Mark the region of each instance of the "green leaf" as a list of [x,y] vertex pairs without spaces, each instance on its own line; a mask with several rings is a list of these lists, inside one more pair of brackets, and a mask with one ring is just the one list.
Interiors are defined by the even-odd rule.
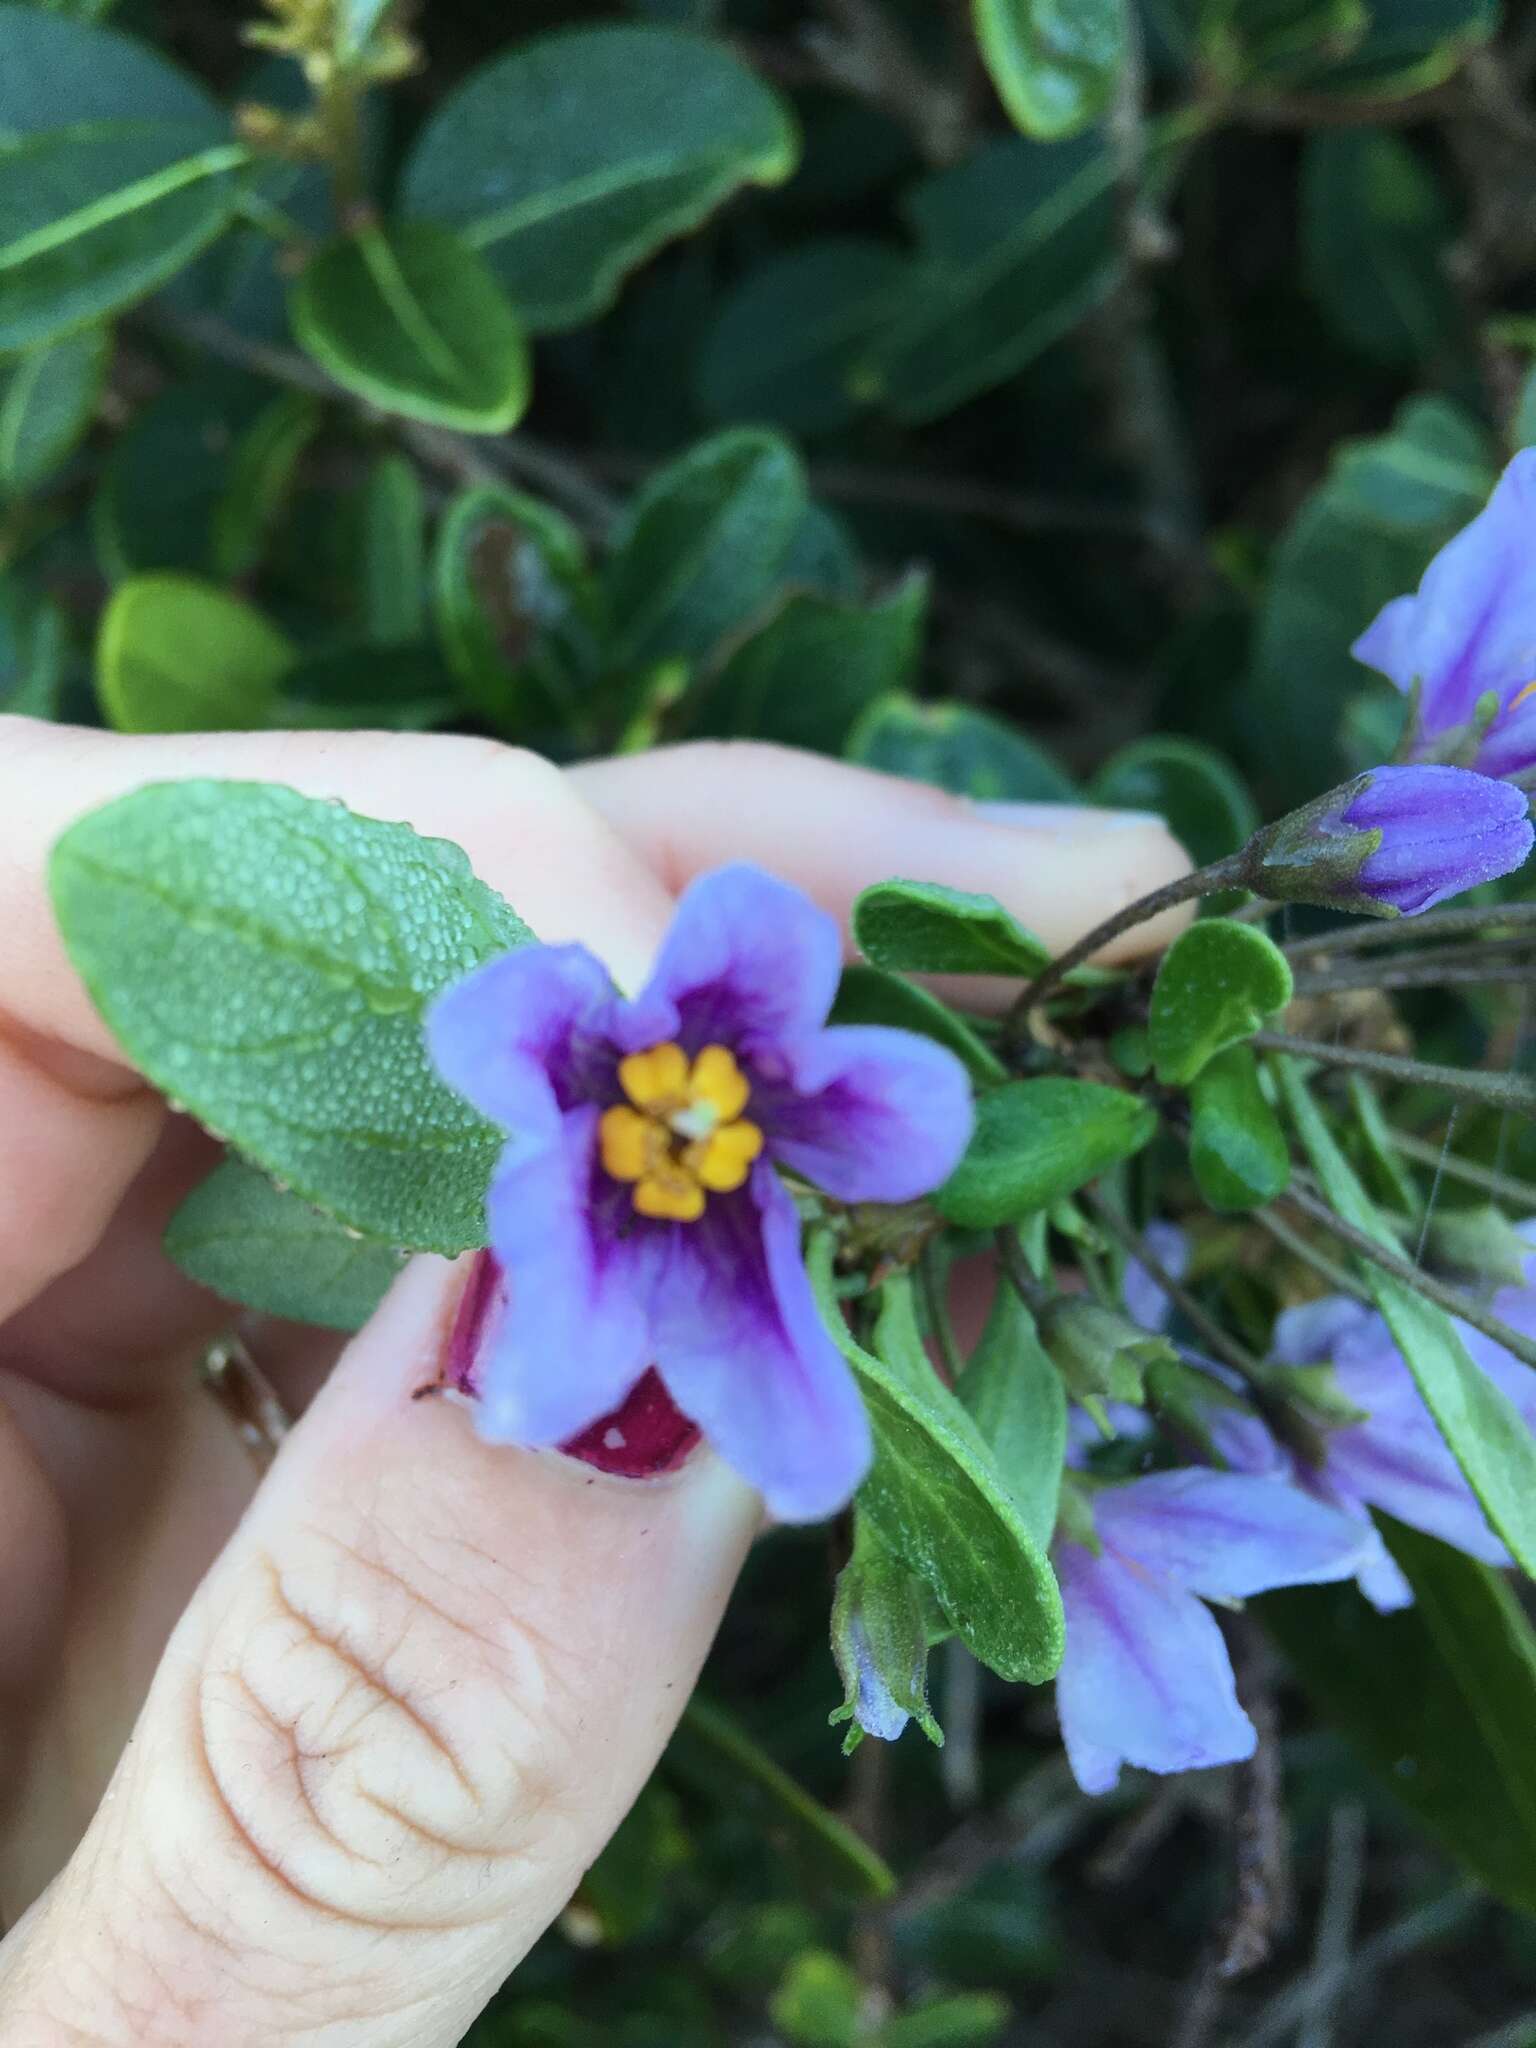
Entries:
[[49,872],[55,911],[72,961],[128,1057],[153,1083],[253,1162],[341,1221],[396,1246],[453,1254],[484,1241],[483,1197],[503,1139],[439,1080],[425,1057],[421,1020],[431,999],[475,965],[530,938],[518,917],[473,874],[461,849],[271,784],[190,781],[149,786],[87,815],[56,844]]
[[197,254],[229,220],[237,197],[233,172],[248,159],[244,148],[231,142],[225,116],[199,84],[129,37],[32,6],[0,4],[0,353],[30,348],[94,321],[148,294]]
[[1259,1616],[1324,1712],[1340,1727],[1389,1792],[1498,1898],[1522,1911],[1536,1914],[1536,1753],[1529,1736],[1536,1719],[1536,1635],[1504,1575],[1418,1531],[1384,1520],[1388,1545],[1414,1590],[1414,1606],[1386,1615],[1376,1614],[1350,1585],[1269,1594],[1255,1605]]
[[1047,1549],[1054,1533],[1066,1447],[1067,1405],[1062,1378],[1040,1344],[1033,1319],[1012,1286],[999,1283],[983,1333],[956,1385],[956,1394],[978,1428],[1038,1545]]
[[985,974],[1032,978],[1043,970],[1052,956],[1042,940],[1019,924],[994,897],[923,882],[893,880],[872,885],[856,899],[851,919],[855,943],[875,966],[895,972]]
[[808,503],[801,517],[780,570],[781,581],[788,587],[818,592],[829,597],[852,599],[862,596],[865,580],[856,547],[845,523],[820,504]]
[[1256,1059],[1250,1047],[1238,1043],[1213,1057],[1191,1083],[1191,1166],[1202,1195],[1212,1208],[1224,1212],[1240,1211],[1269,1202],[1284,1192],[1290,1181],[1290,1159],[1284,1132],[1259,1083]]
[[361,501],[361,574],[363,615],[370,639],[381,645],[405,644],[421,638],[426,624],[424,597],[426,533],[426,498],[416,467],[403,455],[387,453],[376,459],[364,484]]
[[873,1467],[856,1500],[887,1547],[930,1587],[946,1619],[981,1663],[1008,1680],[1044,1683],[1060,1664],[1064,1635],[1060,1596],[1048,1559],[975,1425],[955,1395],[944,1387],[925,1355],[911,1310],[910,1293],[897,1285],[884,1288],[874,1356],[853,1338],[832,1289],[831,1243],[825,1235],[812,1243],[808,1266],[828,1327],[854,1369],[870,1412],[876,1447]]
[[318,401],[310,393],[286,392],[273,399],[241,437],[230,465],[228,485],[215,513],[212,531],[213,568],[219,579],[236,583],[252,576],[260,564],[291,489],[299,461],[321,426],[323,414]]
[[833,754],[840,752],[856,719],[872,701],[906,683],[918,662],[927,610],[928,582],[924,572],[912,572],[884,596],[867,605],[813,592],[790,592],[768,623],[737,646],[707,691],[693,729],[697,733],[755,737]]
[[295,337],[339,383],[390,412],[472,433],[504,433],[518,421],[529,399],[530,365],[522,328],[500,284],[477,252],[450,232],[427,222],[407,222],[334,239],[309,260],[290,291],[289,310]]
[[1079,795],[1073,782],[1052,758],[1000,719],[958,703],[924,704],[898,694],[876,700],[854,726],[845,747],[846,759],[982,800],[1030,801],[1074,801]]
[[279,684],[295,657],[288,639],[252,607],[214,586],[174,572],[152,572],[120,583],[102,616],[97,647],[97,689],[108,721],[122,732],[181,732],[252,729],[267,725],[275,708]]
[[721,420],[760,419],[806,435],[831,432],[848,424],[859,410],[857,367],[877,331],[895,317],[910,271],[910,260],[888,245],[852,237],[827,237],[786,253],[750,274],[722,300],[701,345],[698,372],[699,395],[706,412]]
[[1007,1070],[988,1044],[956,1013],[926,990],[896,976],[871,967],[853,966],[844,970],[829,1021],[835,1024],[878,1024],[917,1032],[946,1046],[960,1057],[976,1083],[984,1087],[1005,1079]]
[[541,502],[499,485],[476,485],[455,498],[440,526],[433,566],[433,594],[437,630],[446,658],[477,709],[505,732],[526,731],[530,720],[569,710],[596,673],[600,660],[600,603],[589,569],[585,544],[570,522]]
[[993,1991],[978,1991],[944,1995],[881,2023],[872,2039],[869,2048],[984,2048],[1000,2038],[1012,2015],[1008,1999]]
[[695,228],[742,183],[779,184],[795,167],[799,140],[784,104],[720,44],[664,28],[609,26],[545,35],[483,66],[441,102],[406,161],[402,189],[406,212],[450,224],[489,261],[533,332],[569,328],[592,318],[610,305],[624,276],[665,243]]
[[896,1888],[896,1878],[879,1854],[791,1778],[734,1717],[696,1691],[688,1703],[665,1758],[666,1767],[728,1800],[732,1813],[747,1812],[761,1820],[770,1836],[780,1838],[787,1831],[809,1873],[823,1889],[856,1902],[889,1897]]
[[[1495,1530],[1527,1572],[1536,1572],[1536,1444],[1514,1404],[1474,1362],[1447,1314],[1369,1262],[1361,1259],[1358,1270],[1386,1322],[1443,1437]],[[1289,1113],[1327,1198],[1344,1219],[1395,1253],[1401,1249],[1353,1174],[1293,1061],[1275,1060]]]
[[767,600],[808,504],[803,467],[789,443],[767,431],[740,428],[701,443],[648,479],[614,532],[607,572],[616,662],[640,668],[661,660],[706,655],[725,632],[741,624]]
[[1299,86],[1348,98],[1392,99],[1426,91],[1452,77],[1472,51],[1489,41],[1498,29],[1501,11],[1497,0],[1371,0],[1364,12],[1363,31],[1350,39],[1333,59],[1305,69],[1296,79]]
[[1146,1146],[1158,1126],[1154,1107],[1126,1091],[1082,1080],[1049,1076],[1005,1083],[978,1098],[976,1128],[964,1159],[934,1198],[947,1220],[966,1228],[991,1229],[1046,1208]]
[[858,374],[860,387],[879,397],[905,422],[926,422],[1010,378],[1075,327],[1110,291],[1119,269],[1113,227],[1114,164],[1100,138],[1090,135],[1047,145],[1016,139],[987,144],[959,165],[930,177],[908,195],[905,208],[918,242],[918,260],[900,315],[878,336]]
[[49,719],[58,717],[68,644],[66,616],[55,602],[23,586],[17,579],[0,574],[0,712]]
[[274,723],[312,729],[423,731],[447,724],[464,710],[460,690],[437,648],[420,644],[380,645],[370,640],[341,640],[298,658],[283,678],[281,699],[274,713]]
[[580,1906],[595,1917],[606,1945],[626,1944],[656,1929],[663,1920],[680,1872],[689,1860],[690,1846],[675,1793],[657,1777],[652,1777],[582,1880],[578,1896]]
[[1190,853],[1198,867],[1239,849],[1259,826],[1260,816],[1251,794],[1230,761],[1215,748],[1198,741],[1161,735],[1133,742],[1113,755],[1089,782],[1088,795],[1095,804],[1156,813],[1166,819],[1173,834]]
[[1442,398],[1423,398],[1404,405],[1387,435],[1342,446],[1325,477],[1286,530],[1276,549],[1259,619],[1253,667],[1237,706],[1242,727],[1276,810],[1305,800],[1352,770],[1340,743],[1342,708],[1359,694],[1364,672],[1347,650],[1388,600],[1414,588],[1430,558],[1484,503],[1495,479],[1487,437],[1469,416]]
[[362,1237],[275,1184],[267,1176],[237,1159],[227,1160],[180,1205],[166,1229],[165,1252],[192,1279],[217,1294],[265,1314],[344,1331],[356,1331],[370,1318],[402,1266],[402,1255],[383,1243]]
[[842,1753],[853,1753],[867,1731],[862,1724],[870,1704],[891,1720],[899,1713],[914,1721],[931,1742],[942,1747],[943,1736],[929,1706],[927,1687],[930,1603],[922,1582],[888,1550],[865,1515],[855,1512],[852,1553],[836,1580],[830,1625],[833,1656],[844,1687],[844,1700],[828,1717],[830,1726],[848,1722]]
[[94,536],[104,572],[114,582],[141,570],[176,569],[208,574],[213,570],[213,532],[229,487],[232,450],[270,401],[270,388],[253,377],[237,377],[215,370],[169,387],[141,411],[112,447],[93,509]]
[[0,372],[0,496],[23,496],[48,480],[89,429],[102,388],[110,351],[110,337],[103,327],[85,327],[58,340],[29,350],[6,373]]
[[1162,960],[1152,992],[1148,1024],[1150,1046],[1158,1079],[1168,1086],[1187,1085],[1218,1052],[1250,1036],[1292,1000],[1293,980],[1287,960],[1274,943],[1257,927],[1222,918],[1201,920],[1182,932]]
[[1455,339],[1464,324],[1445,262],[1455,227],[1448,201],[1430,168],[1398,136],[1362,129],[1318,133],[1307,139],[1302,162],[1302,257],[1305,282],[1339,336],[1367,356],[1388,365],[1408,365],[1434,358]]
[[1046,142],[1075,134],[1095,119],[1108,105],[1127,52],[1126,0],[971,0],[975,31],[988,71],[1010,117],[1024,134]]
[[838,1956],[826,1950],[810,1950],[796,1959],[770,2001],[769,2015],[776,2030],[795,2048],[856,2048],[863,2035],[864,1986],[858,1974]]

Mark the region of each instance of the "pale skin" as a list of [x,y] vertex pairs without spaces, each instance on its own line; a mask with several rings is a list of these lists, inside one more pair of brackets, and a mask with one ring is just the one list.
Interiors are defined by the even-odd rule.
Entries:
[[[216,2038],[228,2048],[437,2048],[454,2042],[564,1904],[647,1777],[687,1697],[759,1517],[755,1497],[705,1449],[661,1481],[612,1480],[564,1457],[483,1446],[461,1407],[409,1397],[437,1369],[465,1267],[422,1257],[340,1359],[312,1333],[269,1324],[251,1342],[295,1423],[266,1478],[193,1367],[231,1312],[177,1275],[157,1248],[165,1216],[217,1156],[126,1064],[70,968],[46,904],[48,848],[84,810],[141,784],[197,774],[279,781],[457,841],[545,939],[584,941],[635,986],[689,877],[732,858],[755,859],[799,884],[840,917],[866,882],[898,873],[993,893],[1057,948],[1188,864],[1160,822],[1084,811],[998,822],[939,792],[757,745],[698,746],[561,773],[521,752],[472,739],[318,734],[125,739],[0,718],[0,1902],[0,2035],[10,2048],[176,2048]],[[1121,956],[1167,938],[1155,926],[1129,935]]]

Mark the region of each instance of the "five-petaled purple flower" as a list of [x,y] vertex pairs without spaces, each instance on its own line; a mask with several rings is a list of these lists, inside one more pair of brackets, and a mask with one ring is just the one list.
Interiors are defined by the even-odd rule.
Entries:
[[1414,758],[1460,762],[1494,776],[1522,776],[1536,766],[1536,452],[1527,449],[1513,457],[1486,506],[1430,563],[1416,592],[1391,600],[1353,646],[1355,657],[1388,676],[1403,692],[1419,692],[1410,745]]
[[870,1454],[869,1426],[857,1385],[817,1311],[801,1256],[801,1221],[779,1166],[844,1201],[901,1202],[931,1191],[957,1165],[973,1124],[969,1087],[960,1062],[934,1042],[877,1026],[826,1026],[841,967],[837,925],[798,891],[751,866],[735,865],[698,879],[683,895],[649,983],[633,1001],[620,997],[603,965],[581,946],[528,946],[489,963],[440,998],[427,1022],[430,1050],[447,1081],[510,1135],[488,1198],[489,1239],[508,1281],[473,1378],[479,1428],[489,1439],[533,1446],[560,1445],[614,1409],[652,1367],[676,1402],[784,1521],[817,1520],[844,1505],[865,1472]]

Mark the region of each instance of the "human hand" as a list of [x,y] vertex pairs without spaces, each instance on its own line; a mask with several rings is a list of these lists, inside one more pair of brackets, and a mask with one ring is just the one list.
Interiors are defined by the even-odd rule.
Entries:
[[267,1324],[250,1341],[295,1426],[262,1484],[230,1419],[197,1385],[193,1366],[232,1313],[177,1274],[158,1249],[164,1220],[217,1155],[127,1067],[70,969],[46,905],[48,848],[79,813],[143,783],[203,774],[279,781],[457,841],[545,940],[582,939],[635,984],[687,879],[730,858],[757,859],[841,915],[865,883],[896,872],[994,893],[1057,948],[1185,863],[1158,821],[1060,810],[994,821],[960,800],[823,761],[756,746],[686,748],[559,773],[530,755],[467,739],[309,734],[126,740],[0,718],[0,1733],[8,1766],[0,1884],[7,1920],[37,1899],[0,1948],[0,2021],[8,2044],[228,2041],[425,2048],[453,2042],[563,1904],[645,1780],[686,1698],[757,1520],[756,1501],[706,1449],[660,1481],[614,1481],[564,1457],[484,1446],[459,1408],[409,1399],[437,1371],[465,1268],[420,1258],[335,1367],[314,1333]]

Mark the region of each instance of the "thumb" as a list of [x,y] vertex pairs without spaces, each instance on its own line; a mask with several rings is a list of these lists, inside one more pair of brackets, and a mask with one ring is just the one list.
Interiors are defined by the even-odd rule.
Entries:
[[470,1266],[422,1258],[411,1267],[284,1445],[253,1506],[177,1626],[110,1790],[74,1859],[4,1949],[0,2017],[13,2048],[134,2041],[243,2043],[420,2048],[457,2042],[492,1992],[558,1912],[644,1782],[697,1672],[756,1522],[756,1499],[704,1447],[666,1477],[616,1480],[564,1456],[487,1447],[451,1400],[412,1400],[443,1366]]

